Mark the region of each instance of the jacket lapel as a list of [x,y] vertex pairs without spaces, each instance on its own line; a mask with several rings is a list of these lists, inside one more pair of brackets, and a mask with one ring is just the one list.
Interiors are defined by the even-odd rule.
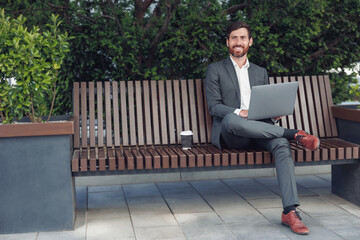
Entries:
[[248,69],[249,80],[250,84],[250,88],[254,87],[253,86],[256,73],[254,68],[250,62],[250,65]]
[[237,75],[236,74],[235,69],[229,55],[224,62],[225,67],[228,72],[230,76],[230,79],[233,85],[239,99],[240,101],[240,93],[239,84],[237,79]]

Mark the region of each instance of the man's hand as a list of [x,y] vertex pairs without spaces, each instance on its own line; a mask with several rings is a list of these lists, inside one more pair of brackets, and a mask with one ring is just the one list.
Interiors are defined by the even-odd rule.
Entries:
[[248,116],[248,110],[242,110],[239,112],[239,116],[244,117],[242,118],[247,118]]
[[271,119],[275,122],[279,121],[283,116],[278,116],[280,117],[274,117]]

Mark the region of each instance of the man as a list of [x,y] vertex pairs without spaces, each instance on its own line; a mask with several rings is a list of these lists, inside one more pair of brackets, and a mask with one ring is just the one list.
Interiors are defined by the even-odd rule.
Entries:
[[226,34],[226,42],[230,56],[224,60],[209,65],[206,75],[205,82],[206,95],[209,111],[213,118],[212,135],[212,144],[221,149],[223,147],[228,148],[241,149],[250,146],[261,147],[271,152],[274,156],[278,180],[281,192],[284,210],[281,217],[282,224],[290,227],[292,231],[298,234],[308,234],[309,230],[301,221],[299,213],[295,210],[299,203],[295,179],[294,166],[290,146],[288,140],[294,139],[299,144],[311,150],[316,150],[319,146],[320,142],[318,138],[308,134],[303,130],[286,129],[274,124],[280,117],[258,121],[247,120],[248,110],[252,86],[268,84],[268,77],[266,69],[249,62],[247,55],[249,48],[253,45],[253,40],[249,26],[243,22],[234,22],[227,27]]

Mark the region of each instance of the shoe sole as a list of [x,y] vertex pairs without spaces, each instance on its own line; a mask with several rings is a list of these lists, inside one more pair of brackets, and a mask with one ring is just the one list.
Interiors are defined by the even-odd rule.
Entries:
[[296,234],[303,235],[308,235],[309,234],[309,230],[308,232],[301,233],[293,231],[289,225],[282,222],[281,223],[282,225],[290,228],[291,231]]

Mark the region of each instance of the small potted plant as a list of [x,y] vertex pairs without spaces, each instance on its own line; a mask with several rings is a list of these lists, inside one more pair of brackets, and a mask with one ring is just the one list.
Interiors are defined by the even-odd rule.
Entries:
[[[32,232],[73,229],[75,208],[74,199],[74,186],[70,168],[72,149],[72,143],[73,125],[72,121],[49,122],[55,99],[58,72],[69,49],[69,43],[70,37],[65,33],[61,33],[58,27],[60,23],[58,16],[51,15],[52,24],[46,26],[50,29],[41,31],[39,27],[29,29],[24,26],[25,19],[22,15],[15,19],[6,16],[4,9],[0,9],[0,131],[0,183],[0,213],[0,234],[8,233]],[[31,123],[21,122],[25,119],[29,119]]]
[[[360,104],[354,103],[356,104],[351,104],[337,105],[332,107],[332,111],[333,115],[336,119],[337,127],[338,127],[339,137],[346,140],[351,141],[355,143],[360,144]],[[360,85],[351,85],[350,95],[354,96],[356,100],[360,101]]]

